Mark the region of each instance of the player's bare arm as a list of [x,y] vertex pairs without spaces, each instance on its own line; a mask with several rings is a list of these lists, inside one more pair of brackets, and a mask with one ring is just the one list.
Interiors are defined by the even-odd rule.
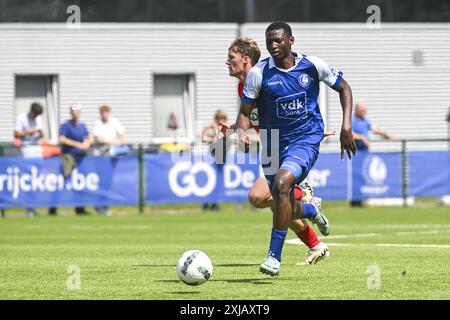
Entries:
[[369,146],[369,140],[364,136],[355,132],[353,132],[353,137],[355,141],[361,141],[367,146]]
[[79,141],[73,140],[68,138],[64,136],[60,136],[59,139],[60,144],[65,145],[72,147],[80,148],[81,144]]
[[375,134],[380,136],[384,138],[384,139],[391,140],[395,140],[395,137],[386,131],[380,128],[373,126],[372,127],[371,131]]
[[241,130],[245,132],[249,129],[251,125],[250,120],[250,115],[252,107],[253,106],[242,101],[241,104],[240,108],[236,121],[236,130]]
[[42,137],[43,137],[43,133],[41,129],[35,128],[30,128],[30,129],[22,131],[14,131],[14,137],[20,139],[28,137],[26,136],[34,135],[35,133],[39,133],[39,136]]
[[343,113],[343,118],[340,136],[341,148],[341,159],[345,159],[344,158],[345,151],[350,159],[356,154],[356,145],[353,136],[351,115],[352,117],[352,108],[353,102],[352,91],[350,85],[343,79],[342,79],[337,89],[338,93],[339,93],[340,101]]
[[233,131],[237,132],[238,136],[238,143],[242,143],[246,146],[243,148],[247,150],[249,141],[248,142],[247,131],[251,128],[250,115],[252,109],[252,105],[241,101],[241,104],[239,112],[236,121],[235,126],[235,130]]
[[59,142],[64,145],[65,145],[81,149],[82,150],[88,150],[92,143],[92,136],[89,135],[83,142],[81,142],[74,140],[68,138],[64,136],[60,136],[59,138]]

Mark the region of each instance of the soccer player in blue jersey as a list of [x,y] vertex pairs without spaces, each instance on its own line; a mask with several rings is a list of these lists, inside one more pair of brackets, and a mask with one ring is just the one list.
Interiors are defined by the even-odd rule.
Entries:
[[[343,114],[343,119],[340,136],[341,148],[341,160],[347,151],[349,159],[357,152],[352,133],[351,115],[352,111],[352,94],[350,86],[342,77],[342,73],[326,64],[323,60],[313,56],[306,56],[292,52],[291,48],[295,40],[290,26],[283,22],[274,22],[268,26],[265,33],[267,49],[271,56],[257,63],[249,73],[246,79],[241,106],[236,123],[238,133],[245,134],[249,127],[249,117],[253,104],[256,103],[258,109],[260,130],[267,130],[268,139],[262,139],[263,149],[270,150],[277,149],[278,154],[270,157],[277,157],[280,165],[275,174],[264,167],[265,174],[275,202],[275,209],[268,257],[260,266],[261,272],[274,276],[279,275],[281,260],[281,253],[290,220],[294,218],[293,212],[300,211],[303,218],[308,218],[319,227],[322,234],[328,235],[330,230],[328,221],[321,210],[319,202],[305,203],[295,202],[292,192],[293,186],[305,179],[318,157],[320,143],[324,136],[324,124],[317,101],[319,94],[319,84],[321,80],[339,93]],[[278,129],[279,139],[277,146],[271,146],[271,136]],[[293,210],[299,206],[301,210]]]

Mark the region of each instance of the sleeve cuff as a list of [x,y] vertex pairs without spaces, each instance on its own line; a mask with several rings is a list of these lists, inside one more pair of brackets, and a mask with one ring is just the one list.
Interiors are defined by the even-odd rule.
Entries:
[[332,87],[334,90],[337,90],[342,79],[342,75],[341,74],[337,77],[336,81]]
[[244,95],[242,98],[243,102],[247,104],[253,105],[255,101],[255,99],[250,98]]

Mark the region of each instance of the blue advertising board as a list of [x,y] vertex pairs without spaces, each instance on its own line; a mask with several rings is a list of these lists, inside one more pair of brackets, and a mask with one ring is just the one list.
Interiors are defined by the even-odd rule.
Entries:
[[207,155],[200,155],[184,154],[182,157],[176,158],[171,154],[160,154],[156,155],[146,155],[144,158],[146,189],[146,203],[193,203],[197,202],[201,203],[206,202],[245,202],[248,198],[248,192],[250,188],[259,175],[259,166],[256,160],[250,161],[246,161],[242,164],[236,164],[242,162],[231,161],[224,164],[216,164],[213,158]]
[[348,198],[350,184],[348,178],[350,171],[349,165],[352,163],[347,160],[340,160],[340,154],[334,153],[321,153],[313,168],[310,172],[307,179],[314,186],[314,194],[319,197],[329,200],[340,200]]
[[106,157],[87,157],[81,160],[77,167],[67,179],[63,177],[60,158],[24,158],[7,157],[0,159],[0,208],[22,207],[83,206],[118,205],[136,205],[138,201],[138,163],[135,157],[112,158]]
[[[137,205],[139,200],[139,180],[138,159],[132,156],[118,158],[102,157],[85,157],[67,179],[63,178],[60,158],[33,158],[11,157],[0,158],[0,208],[26,207],[126,205]],[[254,182],[260,175],[260,166],[257,161],[238,154],[231,156],[226,164],[216,164],[213,157],[206,155],[195,155],[187,153],[180,157],[171,153],[144,155],[145,202],[150,204],[167,203],[244,202],[248,201],[248,192]],[[339,153],[322,153],[307,178],[314,187],[315,195],[327,200],[364,200],[370,198],[397,198],[402,196],[402,153],[378,153],[360,152],[351,161],[347,160],[341,161]],[[446,151],[408,152],[407,168],[408,194],[417,197],[439,197],[450,194],[450,152]]]
[[370,198],[397,198],[402,196],[402,164],[401,153],[398,152],[386,153],[358,152],[352,161],[352,191],[351,200],[364,200]]
[[446,195],[450,195],[450,151],[421,151],[419,152],[408,152],[408,193],[413,196],[420,197],[440,197]]

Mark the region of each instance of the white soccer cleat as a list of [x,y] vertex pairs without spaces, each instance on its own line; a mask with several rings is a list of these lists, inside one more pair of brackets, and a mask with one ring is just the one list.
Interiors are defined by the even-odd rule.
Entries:
[[280,271],[280,267],[281,263],[275,258],[271,256],[268,256],[264,262],[260,265],[260,272],[267,274],[271,276],[276,276],[278,275]]
[[308,256],[305,261],[305,264],[309,265],[313,265],[318,263],[320,261],[330,256],[330,252],[328,246],[322,242],[321,243],[314,247],[308,251]]
[[315,217],[311,219],[310,220],[315,224],[318,226],[319,230],[324,236],[328,236],[330,232],[330,226],[328,220],[322,211],[321,206],[321,198],[315,197],[313,197],[310,202],[316,209],[317,213]]

